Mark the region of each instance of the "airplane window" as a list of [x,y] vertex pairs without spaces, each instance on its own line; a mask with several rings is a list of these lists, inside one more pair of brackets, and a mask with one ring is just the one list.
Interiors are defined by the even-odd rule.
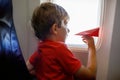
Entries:
[[[101,15],[102,5],[102,1],[104,0],[46,0],[48,1],[52,1],[50,2],[56,3],[60,5],[65,8],[68,13],[70,17],[70,21],[68,23],[68,27],[70,30],[70,31],[67,38],[65,43],[69,46],[76,46],[74,47],[78,46],[83,45],[81,46],[86,46],[84,42],[82,40],[81,36],[75,35],[75,34],[80,32],[83,31],[91,29],[98,27],[100,27]],[[95,45],[97,43],[98,39],[98,37],[94,37],[95,41]]]

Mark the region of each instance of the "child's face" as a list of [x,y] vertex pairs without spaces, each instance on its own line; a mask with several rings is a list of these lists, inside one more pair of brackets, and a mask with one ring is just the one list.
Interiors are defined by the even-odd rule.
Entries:
[[67,28],[68,20],[66,17],[63,21],[62,19],[62,23],[61,26],[58,31],[58,40],[64,42],[65,42],[65,40],[69,32],[69,29]]

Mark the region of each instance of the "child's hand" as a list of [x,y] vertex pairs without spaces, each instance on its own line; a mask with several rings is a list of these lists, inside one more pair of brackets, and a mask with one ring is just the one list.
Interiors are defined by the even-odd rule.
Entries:
[[94,41],[93,37],[87,35],[83,35],[82,38],[84,43],[85,42],[88,46],[89,47],[95,46],[94,45]]

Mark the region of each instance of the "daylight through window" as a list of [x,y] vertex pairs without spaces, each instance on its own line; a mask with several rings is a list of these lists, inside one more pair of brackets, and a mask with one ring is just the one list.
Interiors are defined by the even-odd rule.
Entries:
[[[65,8],[68,13],[70,16],[70,20],[68,24],[68,28],[70,29],[70,33],[68,35],[66,42],[69,45],[79,45],[86,44],[82,41],[81,36],[74,35],[77,33],[85,30],[86,30],[98,27],[100,26],[100,18],[101,8],[100,10],[101,6],[101,2],[100,1],[102,0],[53,0],[53,2],[58,4]],[[96,43],[98,38],[97,37],[93,37],[95,38],[95,41]]]

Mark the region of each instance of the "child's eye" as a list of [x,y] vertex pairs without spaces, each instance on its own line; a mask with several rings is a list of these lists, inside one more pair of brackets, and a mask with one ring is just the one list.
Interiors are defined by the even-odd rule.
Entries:
[[65,20],[64,23],[66,26],[68,22]]

